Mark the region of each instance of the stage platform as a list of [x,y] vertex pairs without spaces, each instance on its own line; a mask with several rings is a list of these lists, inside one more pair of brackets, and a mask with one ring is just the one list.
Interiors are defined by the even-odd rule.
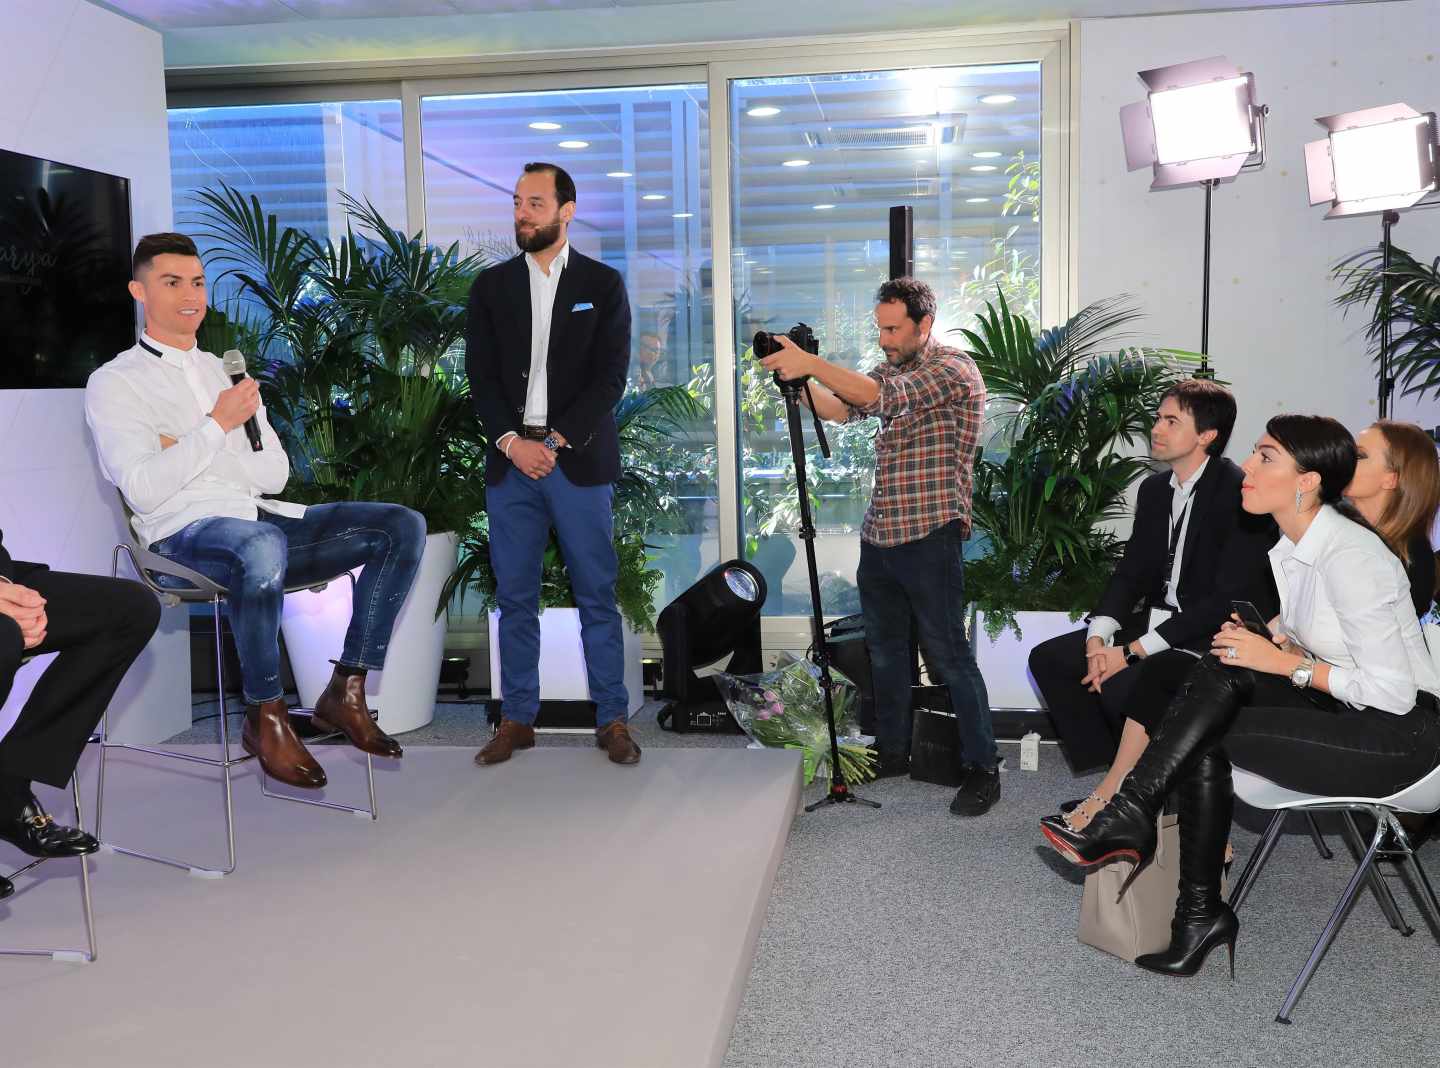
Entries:
[[[799,755],[791,752],[718,749],[649,749],[638,767],[615,767],[595,748],[537,748],[492,769],[472,765],[473,748],[411,748],[399,765],[376,760],[379,822],[263,798],[252,762],[235,778],[239,870],[220,881],[106,852],[91,859],[99,956],[91,965],[0,957],[0,1043],[6,1063],[27,1066],[135,1066],[419,1068],[430,1066],[688,1068],[721,1063],[800,791]],[[223,863],[221,791],[214,775],[125,753],[109,764],[105,838],[139,848],[189,850],[205,863]],[[12,948],[84,945],[75,861],[51,861],[0,906],[0,944]],[[330,800],[362,803],[365,766],[352,751],[326,748]],[[93,803],[93,753],[82,766],[87,807]],[[14,870],[20,854],[0,842],[0,871]],[[45,802],[65,818],[60,793],[45,793]]]

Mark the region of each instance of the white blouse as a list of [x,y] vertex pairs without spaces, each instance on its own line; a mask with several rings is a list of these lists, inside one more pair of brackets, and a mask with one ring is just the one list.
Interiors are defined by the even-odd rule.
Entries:
[[1297,545],[1285,536],[1268,552],[1281,603],[1281,629],[1330,667],[1329,688],[1332,695],[1356,708],[1372,707],[1403,716],[1415,706],[1418,689],[1440,696],[1440,676],[1426,649],[1410,595],[1410,584],[1402,563],[1377,535],[1324,504]]

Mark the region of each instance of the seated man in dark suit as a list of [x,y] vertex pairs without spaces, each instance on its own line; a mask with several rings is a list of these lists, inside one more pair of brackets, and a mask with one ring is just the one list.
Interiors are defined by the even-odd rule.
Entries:
[[[24,657],[59,652],[37,683],[10,730],[0,740],[0,837],[33,857],[81,856],[98,850],[98,841],[87,833],[56,824],[31,793],[32,780],[64,788],[88,740],[120,682],[158,626],[161,610],[155,597],[138,582],[52,571],[46,565],[13,560],[0,542],[0,706],[8,697]],[[14,885],[0,878],[0,899],[13,893]]]
[[[1177,685],[1231,612],[1231,599],[1252,600],[1267,619],[1277,607],[1266,554],[1277,536],[1268,518],[1249,517],[1240,507],[1241,470],[1222,455],[1237,416],[1231,392],[1210,380],[1190,379],[1177,384],[1163,397],[1151,435],[1151,457],[1166,467],[1140,483],[1132,534],[1087,628],[1038,644],[1029,655],[1030,667],[1073,770],[1080,772],[1111,763],[1127,717],[1143,727],[1147,712],[1134,702],[1167,704],[1156,693]],[[1146,675],[1156,676],[1148,687],[1141,682]]]

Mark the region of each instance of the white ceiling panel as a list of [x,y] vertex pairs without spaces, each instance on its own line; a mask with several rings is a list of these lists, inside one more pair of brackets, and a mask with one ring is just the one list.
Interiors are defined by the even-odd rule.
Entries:
[[285,4],[307,19],[336,19],[390,17],[421,17],[437,15],[454,15],[463,12],[464,8],[453,0],[282,0]]
[[160,30],[264,24],[299,20],[304,17],[282,0],[106,0],[104,5]]

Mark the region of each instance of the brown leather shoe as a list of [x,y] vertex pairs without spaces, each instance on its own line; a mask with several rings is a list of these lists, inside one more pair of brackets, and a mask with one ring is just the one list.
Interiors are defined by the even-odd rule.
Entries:
[[327,778],[323,769],[302,743],[292,727],[285,702],[282,698],[247,707],[241,741],[242,749],[258,759],[266,774],[280,782],[301,788],[318,789],[326,786]]
[[477,765],[486,766],[500,763],[509,759],[516,750],[532,749],[535,744],[535,734],[533,726],[521,723],[502,717],[500,725],[491,741],[476,754],[474,761]]
[[352,745],[364,752],[381,757],[400,758],[404,752],[399,742],[379,728],[366,703],[365,686],[366,674],[345,675],[337,668],[325,690],[318,699],[313,711],[312,722],[319,728],[343,733]]
[[630,737],[626,721],[617,719],[596,732],[596,746],[606,751],[610,760],[618,764],[627,765],[637,764],[641,757],[641,747]]

